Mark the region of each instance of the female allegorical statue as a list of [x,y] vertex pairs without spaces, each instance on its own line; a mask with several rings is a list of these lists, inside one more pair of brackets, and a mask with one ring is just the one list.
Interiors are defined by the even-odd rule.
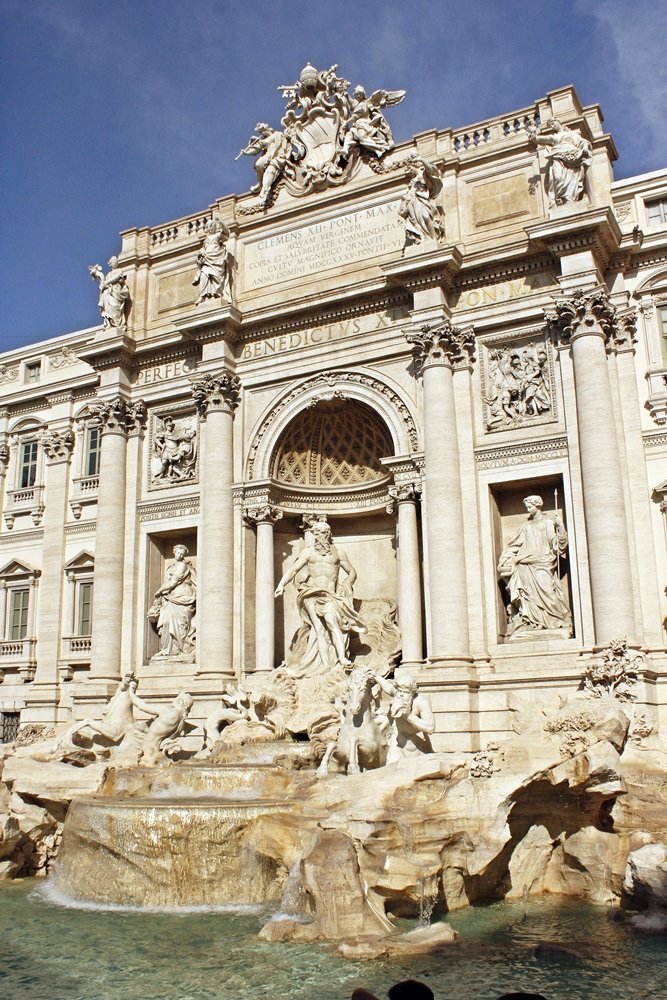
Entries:
[[516,636],[543,630],[567,630],[567,636],[571,635],[571,614],[557,570],[558,556],[567,550],[567,535],[559,515],[554,511],[547,515],[542,512],[543,501],[540,496],[532,495],[523,500],[529,517],[502,551],[498,565],[498,571],[502,579],[506,580],[510,598],[508,610],[508,634]]
[[549,146],[546,186],[551,207],[577,202],[583,195],[586,172],[592,161],[592,147],[589,141],[585,139],[577,132],[563,125],[558,119],[550,118],[539,132],[534,127],[527,129],[529,139],[532,143]]
[[154,602],[148,614],[149,620],[155,623],[160,639],[160,648],[157,657],[172,657],[179,660],[190,661],[194,654],[194,644],[195,636],[194,617],[196,602],[196,584],[195,571],[191,563],[184,557],[189,553],[186,545],[178,544],[173,549],[175,561],[167,568],[163,585],[156,591]]

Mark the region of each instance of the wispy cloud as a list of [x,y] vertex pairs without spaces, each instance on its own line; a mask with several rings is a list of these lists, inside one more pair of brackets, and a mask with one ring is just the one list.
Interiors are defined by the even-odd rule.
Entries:
[[[601,29],[600,36],[591,40],[591,58],[606,61],[612,71],[617,73],[617,86],[624,88],[627,96],[626,112],[635,117],[633,134],[642,147],[641,152],[655,168],[667,162],[667,59],[665,55],[665,37],[667,26],[667,6],[663,0],[603,0],[577,0],[577,9],[595,19]],[[611,44],[611,53],[605,49],[607,38]]]

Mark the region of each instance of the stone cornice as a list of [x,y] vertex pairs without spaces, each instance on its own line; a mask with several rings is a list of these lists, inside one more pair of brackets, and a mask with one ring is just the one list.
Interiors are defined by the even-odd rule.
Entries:
[[306,329],[312,326],[322,326],[362,316],[410,305],[412,296],[405,290],[396,288],[383,289],[373,295],[369,294],[347,301],[340,301],[339,297],[335,302],[318,307],[316,296],[310,308],[297,311],[279,312],[272,308],[271,315],[262,320],[248,315],[247,320],[238,331],[236,338],[240,343],[269,335],[273,335]]
[[604,208],[578,212],[565,212],[556,215],[547,222],[542,222],[526,227],[525,231],[532,246],[539,251],[547,251],[557,258],[586,250],[592,251],[600,270],[604,271],[611,257],[621,246],[622,236],[620,227],[610,206]]
[[412,292],[433,287],[450,287],[461,268],[463,256],[459,246],[445,246],[429,252],[405,256],[399,260],[381,265],[382,272],[391,283]]
[[97,336],[87,345],[78,351],[78,356],[97,371],[101,371],[116,368],[130,369],[136,349],[135,339],[129,333],[118,333],[110,335],[106,334]]
[[177,321],[179,331],[185,337],[198,344],[223,340],[234,341],[243,320],[243,316],[240,310],[227,301],[214,309],[204,310],[188,314]]

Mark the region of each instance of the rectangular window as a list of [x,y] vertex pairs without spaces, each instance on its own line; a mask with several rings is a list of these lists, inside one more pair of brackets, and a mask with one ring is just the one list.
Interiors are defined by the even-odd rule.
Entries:
[[83,582],[78,585],[77,602],[77,635],[81,637],[87,637],[92,635],[92,612],[93,582]]
[[22,588],[10,590],[9,619],[9,634],[8,638],[12,641],[16,641],[24,639],[27,634],[29,597],[29,588]]
[[9,743],[15,741],[18,735],[20,712],[0,712],[0,743]]
[[99,475],[100,456],[100,428],[96,427],[89,427],[87,431],[86,440],[86,449],[84,473],[85,477],[90,477]]
[[667,197],[663,197],[646,203],[647,218],[649,226],[658,225],[667,222]]
[[24,374],[24,382],[27,384],[33,384],[40,381],[41,373],[41,363],[39,360],[38,362],[25,363]]
[[667,305],[658,307],[658,321],[661,334],[661,344],[663,363],[667,368]]
[[38,441],[32,441],[23,444],[21,447],[19,473],[19,489],[25,489],[30,488],[35,485],[37,474]]

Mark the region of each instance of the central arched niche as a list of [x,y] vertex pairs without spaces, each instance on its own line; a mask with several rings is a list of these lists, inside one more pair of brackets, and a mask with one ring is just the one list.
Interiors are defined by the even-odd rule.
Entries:
[[359,486],[385,478],[387,474],[379,459],[393,455],[393,444],[390,432],[383,420],[372,408],[357,399],[335,399],[321,400],[299,412],[283,432],[277,444],[272,461],[271,478],[283,485],[319,489],[323,491]]
[[[327,513],[336,545],[346,553],[358,575],[354,590],[356,602],[397,601],[395,520],[386,510],[388,497],[386,491],[391,478],[379,459],[394,456],[395,450],[392,435],[383,418],[368,403],[336,393],[332,398],[319,399],[297,412],[278,439],[270,461],[271,479],[288,494],[308,496],[311,509]],[[303,547],[302,513],[286,510],[274,529],[275,579],[280,578],[289,562]],[[300,623],[296,608],[296,590],[292,583],[287,589],[281,612],[276,615],[276,650],[279,662],[285,656],[290,640]],[[372,489],[375,483],[384,488],[371,505],[362,500],[365,490]],[[346,495],[349,502],[339,502]]]

